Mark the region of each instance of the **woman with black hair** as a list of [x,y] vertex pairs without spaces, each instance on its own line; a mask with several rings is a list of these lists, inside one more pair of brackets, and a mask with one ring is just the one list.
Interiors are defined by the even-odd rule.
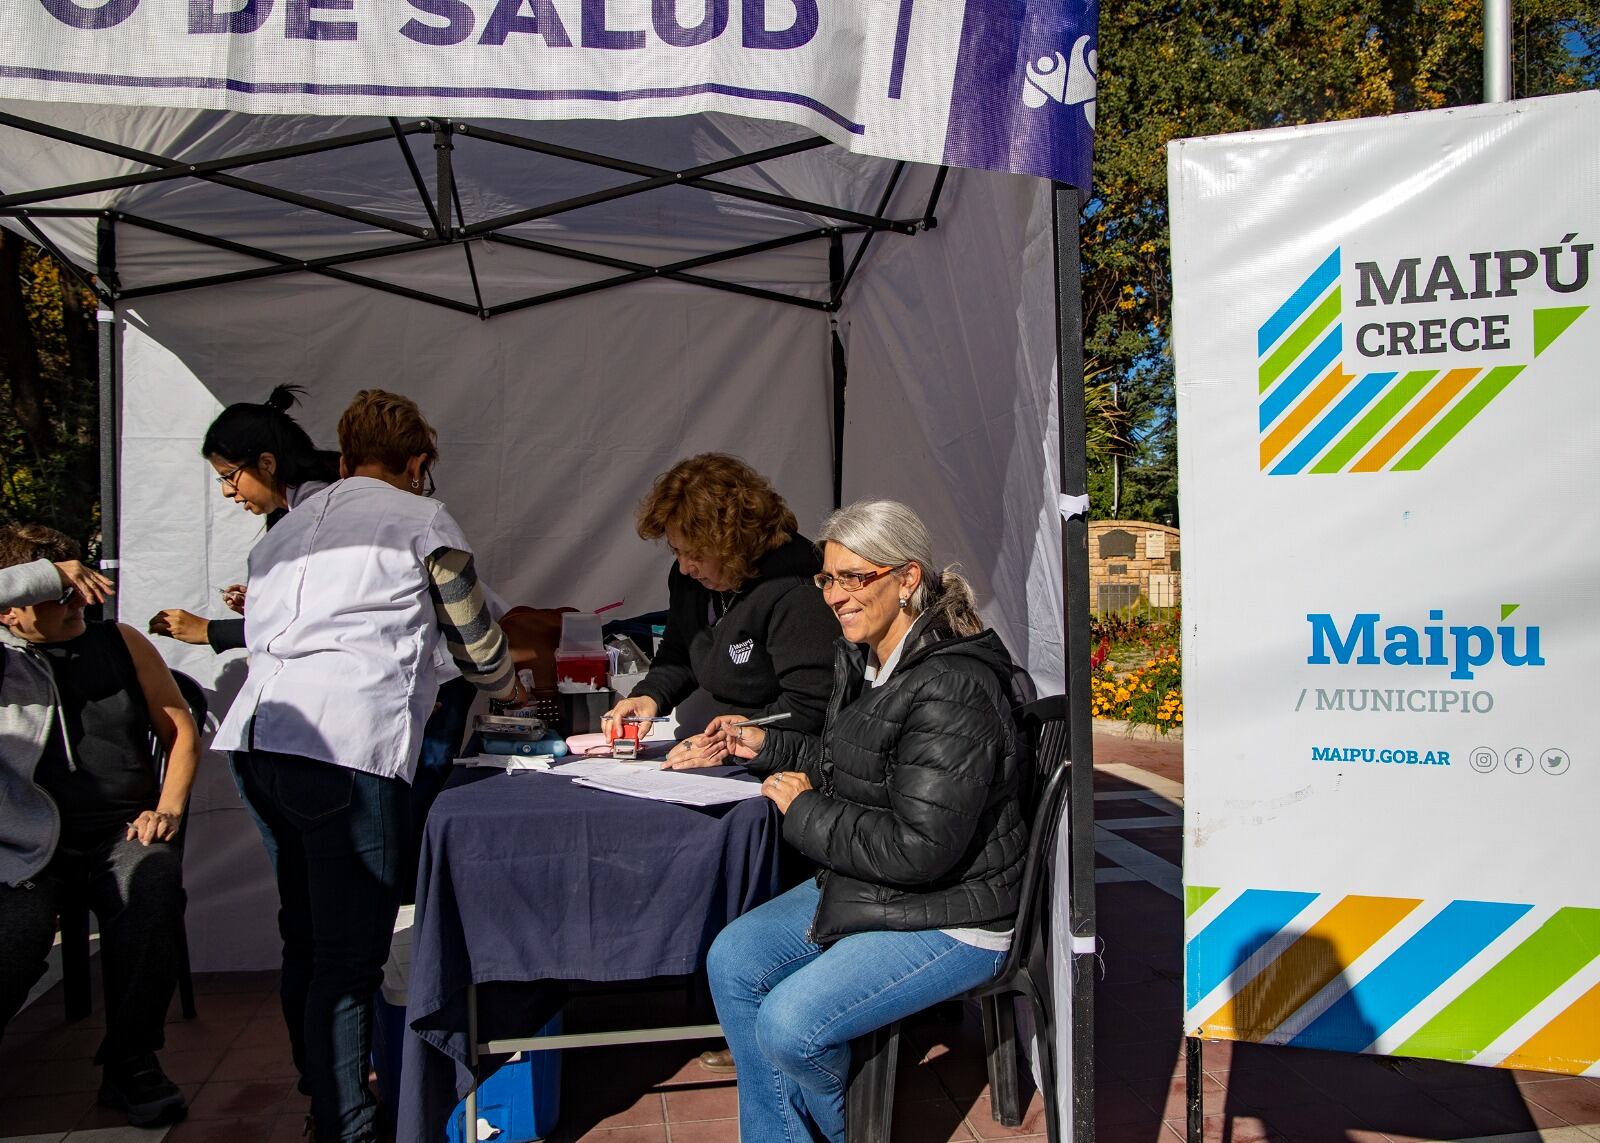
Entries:
[[[267,528],[304,499],[339,478],[337,451],[318,450],[305,430],[287,412],[303,389],[295,385],[277,385],[264,403],[240,402],[229,406],[209,425],[200,451],[216,472],[221,494],[251,514],[265,516]],[[149,632],[197,645],[209,644],[217,652],[245,647],[244,620],[210,620],[183,609],[164,609],[149,621]],[[242,611],[244,587],[236,584],[224,591],[224,602],[234,611]]]

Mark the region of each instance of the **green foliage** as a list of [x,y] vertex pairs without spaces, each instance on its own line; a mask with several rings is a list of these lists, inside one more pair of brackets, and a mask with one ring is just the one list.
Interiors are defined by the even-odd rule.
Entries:
[[[1170,331],[1171,293],[1165,145],[1172,139],[1474,103],[1481,99],[1482,0],[1122,0],[1101,5],[1094,198],[1084,212],[1082,227],[1086,354],[1116,379],[1125,428],[1119,516],[1178,523],[1177,466]],[[1520,0],[1513,8],[1513,94],[1519,98],[1600,86],[1600,0]],[[1092,453],[1091,498],[1097,515],[1111,515],[1111,456]]]
[[9,232],[0,232],[0,406],[8,415],[0,419],[0,520],[43,522],[91,546],[99,531],[99,514],[97,357],[94,298],[47,253]]
[[1092,644],[1107,643],[1114,652],[1132,649],[1146,656],[1160,649],[1176,647],[1181,639],[1181,614],[1178,608],[1149,609],[1145,608],[1132,608],[1090,616],[1090,640]]

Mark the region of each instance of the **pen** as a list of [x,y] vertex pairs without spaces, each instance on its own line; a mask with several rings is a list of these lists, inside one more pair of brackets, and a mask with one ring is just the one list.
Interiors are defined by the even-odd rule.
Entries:
[[625,723],[633,724],[660,723],[670,721],[670,716],[657,716],[653,717],[633,716],[624,716],[621,721]]
[[783,712],[729,724],[727,724],[735,728],[752,727],[760,727],[781,721],[790,717],[790,712]]

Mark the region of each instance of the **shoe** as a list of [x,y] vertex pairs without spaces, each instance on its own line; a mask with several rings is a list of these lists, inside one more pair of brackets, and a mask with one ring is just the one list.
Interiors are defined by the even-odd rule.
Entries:
[[720,1050],[702,1052],[698,1058],[701,1065],[709,1071],[721,1073],[732,1073],[736,1071],[736,1067],[729,1049],[725,1048]]
[[106,1068],[97,1098],[101,1105],[125,1111],[131,1126],[146,1127],[174,1123],[185,1116],[187,1108],[183,1095],[164,1073],[152,1052]]

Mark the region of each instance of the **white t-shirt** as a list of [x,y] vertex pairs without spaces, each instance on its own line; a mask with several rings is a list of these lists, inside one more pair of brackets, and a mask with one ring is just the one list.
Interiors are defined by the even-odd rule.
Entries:
[[[1014,936],[1014,928],[999,932],[978,928],[954,928],[937,930],[963,944],[995,952],[1005,952],[1009,950]],[[898,665],[905,645],[905,635],[903,635],[881,667],[875,668],[869,663],[864,672],[864,680],[874,687],[882,685]]]
[[258,749],[303,756],[382,776],[411,780],[437,685],[434,663],[441,641],[425,558],[442,547],[470,551],[459,527],[442,504],[367,477],[349,477],[306,497],[260,540],[250,554],[246,640],[249,676],[217,732],[215,748],[226,750]]

